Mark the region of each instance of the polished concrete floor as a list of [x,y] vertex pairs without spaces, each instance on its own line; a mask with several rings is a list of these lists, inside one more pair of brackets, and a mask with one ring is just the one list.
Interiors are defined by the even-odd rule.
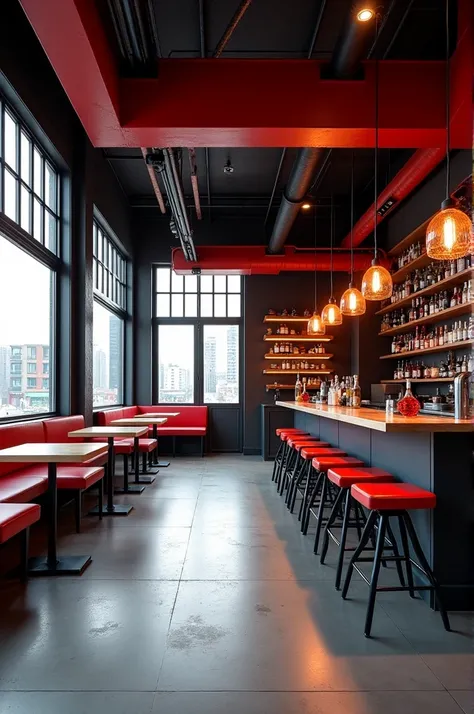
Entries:
[[[320,566],[312,551],[312,538],[300,536],[296,518],[288,513],[270,480],[271,465],[253,457],[218,456],[201,459],[176,459],[141,496],[118,497],[136,507],[129,517],[98,521],[85,516],[82,535],[72,534],[69,509],[60,512],[61,552],[92,554],[93,563],[81,578],[32,579],[25,589],[12,579],[0,584],[0,713],[19,714],[386,714],[456,714],[474,711],[474,616],[452,613],[453,634],[444,632],[438,615],[419,600],[411,601],[405,593],[380,595],[376,608],[372,640],[362,634],[367,590],[362,580],[354,580],[350,600],[343,602],[334,589],[334,549],[329,550],[328,566]],[[41,549],[42,533],[35,533],[34,549]]]

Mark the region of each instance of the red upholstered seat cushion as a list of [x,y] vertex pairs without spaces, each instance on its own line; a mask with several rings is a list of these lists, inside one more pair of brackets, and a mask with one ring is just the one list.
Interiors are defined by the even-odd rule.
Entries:
[[282,432],[293,433],[307,433],[302,430],[297,428],[289,428],[283,427],[281,428],[277,428],[276,431],[276,436],[280,436]]
[[326,447],[311,446],[302,448],[300,453],[302,458],[306,460],[313,459],[316,455],[325,456],[343,456],[347,453],[340,449],[333,447]]
[[297,434],[294,433],[296,432],[288,432],[283,430],[280,434],[280,439],[285,442],[292,438],[294,438],[296,435],[301,437],[310,435],[306,432],[303,432],[303,431]]
[[100,467],[68,466],[59,465],[57,475],[57,486],[58,490],[85,490],[99,481],[104,475],[104,469]]
[[119,419],[124,418],[123,412],[123,408],[116,408],[103,411],[99,411],[96,416],[97,420],[97,425],[102,426],[110,426],[111,422]]
[[49,443],[77,443],[83,441],[83,439],[68,436],[69,432],[81,429],[85,427],[85,423],[83,415],[75,415],[71,416],[51,418],[43,421],[45,441]]
[[40,496],[46,492],[47,488],[47,476],[43,475],[37,475],[30,469],[26,467],[17,470],[10,474],[0,478],[0,502],[17,503],[26,503]]
[[360,466],[364,466],[364,462],[354,457],[346,456],[315,456],[312,463],[314,468],[319,471],[326,471],[332,468],[344,468],[346,465],[351,467]]
[[[42,421],[33,421],[14,424],[10,424],[0,427],[0,449],[11,447],[26,443],[40,443],[44,442],[44,430]],[[28,465],[24,463],[6,463],[0,463],[0,477],[24,468]]]
[[[139,452],[143,453],[147,453],[152,452],[156,448],[157,444],[157,440],[150,438],[139,438]],[[128,441],[133,449],[134,447],[134,439],[132,438],[130,439],[124,439],[124,441]]]
[[309,442],[296,442],[293,448],[299,452],[303,449],[318,448],[331,448],[331,444],[329,442],[319,441],[313,441]]
[[311,444],[319,441],[318,437],[313,437],[309,435],[290,435],[287,440],[288,445],[292,448],[299,443],[304,443]]
[[131,406],[127,407],[124,407],[122,410],[123,414],[123,418],[131,418],[135,417],[138,413],[138,407],[136,406]]
[[192,426],[188,427],[172,427],[165,426],[161,427],[158,427],[158,436],[205,436],[207,431],[207,427]]
[[36,504],[10,504],[0,503],[0,543],[3,543],[33,524],[39,520],[41,511],[40,506]]
[[393,481],[394,477],[388,472],[382,469],[374,467],[350,468],[346,468],[339,469],[329,469],[327,474],[330,481],[341,488],[348,488],[354,483],[377,482],[386,482]]
[[402,510],[425,509],[433,509],[436,505],[436,494],[411,484],[393,482],[391,483],[374,483],[354,484],[351,488],[351,495],[365,507],[371,510]]
[[[198,427],[206,431],[208,424],[208,406],[195,406],[187,405],[183,406],[177,405],[158,405],[144,406],[140,405],[138,408],[138,414],[153,413],[180,413],[174,417],[170,417],[164,428],[185,428]],[[178,431],[175,435],[187,435]]]
[[[133,447],[127,439],[114,439],[114,448],[115,454],[129,454],[133,452]],[[103,443],[108,443],[107,438],[95,437],[91,439],[92,442]]]

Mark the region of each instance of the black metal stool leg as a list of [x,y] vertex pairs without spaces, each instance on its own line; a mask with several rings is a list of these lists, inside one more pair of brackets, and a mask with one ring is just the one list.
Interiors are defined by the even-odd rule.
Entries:
[[405,523],[402,516],[399,514],[398,519],[399,527],[401,539],[407,574],[407,578],[409,590],[410,597],[415,598],[414,584],[413,580],[412,563],[411,565],[409,546],[406,529]]
[[[393,552],[396,557],[400,557],[397,543],[392,529],[389,522],[389,518],[387,521],[386,528]],[[400,560],[396,560],[395,562],[400,583],[404,587],[406,585],[401,562]]]
[[281,458],[283,447],[283,443],[285,442],[280,441],[279,447],[276,454],[274,461],[272,475],[272,482],[275,482],[278,466]]
[[[312,461],[306,461],[303,468],[303,477],[306,472],[306,480],[302,498],[300,505],[298,516],[298,520],[303,524],[305,504],[307,500],[308,495],[310,486],[311,462]],[[302,525],[301,528],[302,531]]]
[[434,590],[435,596],[440,612],[444,627],[447,631],[451,630],[449,619],[441,598],[439,585],[430,567],[419,542],[417,535],[410,517],[409,513],[405,511],[403,515],[409,536],[411,540],[415,554],[418,558],[419,562],[432,586]]
[[310,515],[310,510],[315,501],[317,495],[321,484],[322,475],[319,472],[317,479],[309,497],[305,505],[303,515],[303,522],[302,532],[305,536],[308,530]]
[[316,555],[318,551],[324,509],[326,507],[327,493],[327,485],[328,483],[327,474],[321,471],[322,481],[322,487],[321,494],[318,511],[316,531],[313,551]]
[[387,524],[388,516],[382,513],[379,516],[379,521],[377,538],[371,577],[370,581],[369,596],[364,631],[365,637],[370,637],[371,630],[376,596],[377,592],[377,586],[381,563],[383,548],[384,548],[386,528]]
[[342,592],[342,598],[346,599],[352,576],[354,565],[366,546],[371,536],[375,522],[377,518],[377,511],[371,511],[367,520],[359,543],[351,558],[345,580]]
[[320,559],[321,564],[324,564],[328,548],[329,542],[329,531],[332,525],[335,521],[337,517],[339,506],[344,494],[344,490],[339,488],[339,493],[336,498],[329,516],[329,518],[324,530],[323,535],[323,542]]
[[336,590],[340,590],[346,542],[351,510],[352,500],[350,489],[347,489],[341,533],[337,568],[336,572],[335,585]]

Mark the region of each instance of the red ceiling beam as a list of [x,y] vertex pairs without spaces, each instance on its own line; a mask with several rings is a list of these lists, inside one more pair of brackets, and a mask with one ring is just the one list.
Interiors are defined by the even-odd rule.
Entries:
[[[90,0],[20,0],[50,60],[93,144],[102,147],[141,146],[270,146],[373,147],[374,140],[374,64],[365,62],[365,79],[361,81],[329,81],[320,79],[321,63],[315,60],[290,60],[176,59],[159,61],[159,78],[143,80],[120,79],[94,2]],[[444,141],[444,62],[382,61],[380,65],[380,147],[426,148],[442,146]],[[459,114],[453,106],[453,148],[471,148],[471,138],[464,126],[465,110]],[[464,70],[452,97],[465,106],[467,74]]]

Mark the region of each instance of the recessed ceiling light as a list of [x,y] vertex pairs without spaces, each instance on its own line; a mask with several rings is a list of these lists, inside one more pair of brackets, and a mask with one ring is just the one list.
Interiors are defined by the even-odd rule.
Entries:
[[366,22],[371,20],[375,16],[375,12],[370,8],[363,8],[357,12],[357,20],[361,22]]
[[304,202],[301,207],[303,210],[307,210],[311,208],[311,204],[307,202]]

